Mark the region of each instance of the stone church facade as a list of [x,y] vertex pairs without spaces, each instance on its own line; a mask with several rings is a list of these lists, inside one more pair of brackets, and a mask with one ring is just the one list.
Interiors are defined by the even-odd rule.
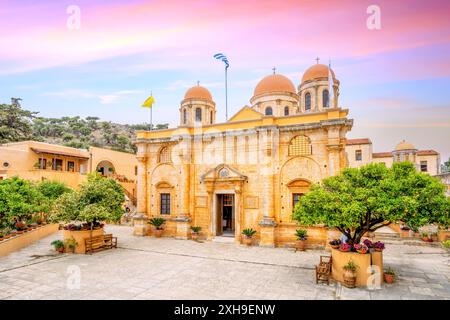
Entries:
[[[135,223],[135,233],[143,235],[152,233],[146,222],[149,217],[162,217],[166,220],[164,235],[188,239],[191,226],[200,226],[202,236],[208,239],[219,237],[234,237],[236,242],[240,242],[242,229],[252,228],[258,231],[256,237],[260,245],[269,246],[287,245],[295,240],[295,231],[298,227],[291,217],[294,206],[309,189],[310,185],[337,173],[346,166],[345,141],[346,134],[352,127],[353,121],[348,118],[348,110],[339,106],[339,82],[331,71],[334,96],[330,99],[327,65],[317,64],[306,70],[297,89],[287,77],[275,73],[267,76],[258,83],[250,100],[250,106],[245,106],[224,123],[216,123],[216,106],[210,92],[205,88],[197,85],[187,91],[180,105],[180,125],[172,129],[137,132],[136,143],[138,148],[137,211],[143,218]],[[325,243],[328,231],[324,228],[316,227],[308,229],[312,242]]]

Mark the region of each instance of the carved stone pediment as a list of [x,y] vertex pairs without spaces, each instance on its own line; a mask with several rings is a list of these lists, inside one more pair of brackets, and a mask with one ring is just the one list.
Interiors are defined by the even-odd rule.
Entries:
[[236,170],[225,164],[221,164],[212,169],[211,169],[201,176],[201,181],[203,182],[220,181],[244,181],[248,178],[247,177]]

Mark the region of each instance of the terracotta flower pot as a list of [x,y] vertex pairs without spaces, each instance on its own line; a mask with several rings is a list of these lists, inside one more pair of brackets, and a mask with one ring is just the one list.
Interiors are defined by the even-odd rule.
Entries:
[[3,241],[4,239],[4,237],[0,237],[0,241]]
[[339,247],[339,245],[331,245],[329,246],[333,249],[338,249]]
[[155,229],[154,232],[154,234],[156,238],[160,238],[162,235],[163,229]]
[[11,235],[6,235],[5,234],[4,239],[8,239],[11,238]]
[[250,237],[244,236],[243,242],[248,246],[251,246],[253,241],[252,237]]
[[17,234],[23,234],[25,232],[22,230],[18,231],[17,230]]
[[195,241],[197,241],[199,236],[199,234],[195,232],[192,232],[191,235],[191,239]]
[[343,277],[344,282],[344,286],[348,288],[355,288],[356,286],[356,272],[351,270],[344,270]]
[[447,239],[447,237],[449,233],[447,230],[439,230],[437,234],[437,240],[440,242],[446,241]]
[[55,250],[60,253],[64,253],[64,247],[60,247],[62,248],[56,248]]
[[388,274],[384,273],[384,279],[386,283],[391,284],[394,282],[395,276],[392,274]]
[[305,251],[305,244],[306,240],[296,240],[296,250],[301,251]]
[[373,247],[374,251],[378,252],[382,252],[384,250],[380,248],[374,248]]

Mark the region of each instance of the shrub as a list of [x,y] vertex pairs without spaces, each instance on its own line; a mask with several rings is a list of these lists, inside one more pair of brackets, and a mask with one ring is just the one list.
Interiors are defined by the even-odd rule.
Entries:
[[201,231],[201,227],[197,226],[192,226],[191,229],[192,232],[195,233],[199,233]]
[[246,228],[248,229],[244,229],[242,232],[243,235],[249,238],[253,237],[257,232],[257,231],[251,228]]
[[303,229],[297,229],[296,232],[296,236],[298,240],[306,240],[307,238],[307,230]]
[[349,260],[347,264],[343,266],[344,271],[345,270],[349,270],[354,272],[359,267],[351,260]]
[[162,230],[162,226],[165,222],[165,219],[159,217],[155,217],[155,218],[150,219],[148,223],[152,225],[158,230]]

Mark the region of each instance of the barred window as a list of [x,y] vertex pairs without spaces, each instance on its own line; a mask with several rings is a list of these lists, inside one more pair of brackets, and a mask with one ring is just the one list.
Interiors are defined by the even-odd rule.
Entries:
[[271,107],[267,107],[265,110],[265,115],[273,115],[273,112]]
[[289,115],[289,108],[287,105],[284,109],[284,115],[287,116]]
[[186,124],[187,122],[187,110],[185,109],[183,109],[183,124]]
[[169,147],[163,147],[160,151],[159,155],[159,159],[158,159],[160,163],[166,163],[171,162],[170,150]]
[[201,108],[196,108],[195,113],[195,118],[197,122],[201,122],[202,120],[202,112]]
[[323,108],[327,108],[330,107],[329,102],[329,92],[328,90],[324,90],[322,93],[322,96]]
[[301,136],[297,136],[292,139],[289,145],[289,156],[310,155],[312,154],[312,148],[310,140],[307,136],[299,135]]
[[161,193],[160,196],[160,214],[170,214],[170,193]]
[[362,161],[362,150],[355,150],[355,161]]

